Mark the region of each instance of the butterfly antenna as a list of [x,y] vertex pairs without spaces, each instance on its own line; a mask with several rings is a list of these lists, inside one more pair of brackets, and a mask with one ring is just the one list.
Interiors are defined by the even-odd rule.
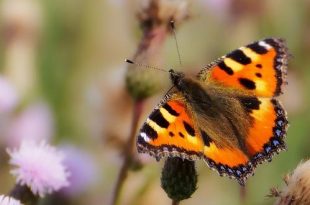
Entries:
[[137,65],[135,66],[143,67],[151,69],[160,70],[158,71],[169,72],[167,70],[152,66],[142,64],[134,62],[134,61],[127,59],[125,59],[125,63],[126,62],[130,64]]
[[178,43],[176,36],[175,27],[175,22],[172,20],[171,19],[170,24],[172,31],[175,42],[178,55],[180,65],[182,65],[181,56],[180,55]]

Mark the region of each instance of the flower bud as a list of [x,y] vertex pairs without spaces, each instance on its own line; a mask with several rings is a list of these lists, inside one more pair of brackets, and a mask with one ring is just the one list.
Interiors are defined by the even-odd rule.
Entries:
[[180,201],[191,197],[192,194],[196,191],[197,187],[197,175],[195,167],[195,162],[184,159],[179,158],[175,157],[166,159],[164,167],[162,171],[161,184],[162,187],[170,198],[175,201]]

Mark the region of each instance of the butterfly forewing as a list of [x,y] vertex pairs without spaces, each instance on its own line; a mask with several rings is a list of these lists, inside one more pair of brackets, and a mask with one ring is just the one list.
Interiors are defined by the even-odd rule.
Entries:
[[144,124],[141,129],[138,137],[137,146],[139,152],[147,152],[159,159],[160,158],[166,156],[177,156],[189,159],[196,159],[202,157],[203,143],[197,132],[195,130],[191,116],[188,113],[185,102],[181,100],[180,94],[174,93],[164,101],[153,111]]
[[267,97],[278,96],[282,91],[282,85],[285,81],[287,65],[287,57],[288,59],[287,48],[283,39],[270,38],[258,41],[233,51],[227,55],[222,57],[215,62],[209,65],[198,74],[198,78],[207,83],[213,83],[221,87],[232,88],[245,94],[250,94],[262,97]]

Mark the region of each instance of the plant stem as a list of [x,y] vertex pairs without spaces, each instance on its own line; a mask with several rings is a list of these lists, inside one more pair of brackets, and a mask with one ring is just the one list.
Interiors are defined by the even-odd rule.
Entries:
[[179,205],[180,203],[180,201],[172,200],[172,205]]
[[139,100],[134,102],[133,113],[132,123],[131,128],[130,135],[124,149],[124,160],[119,173],[114,191],[111,205],[117,205],[119,202],[119,198],[121,191],[121,190],[126,179],[127,178],[128,170],[131,164],[133,154],[133,150],[135,139],[136,132],[138,125],[139,119],[141,115],[144,100],[139,101]]
[[19,200],[24,204],[31,205],[36,205],[38,202],[38,197],[34,195],[28,187],[23,185],[16,184],[14,188],[13,188],[9,194],[12,197]]
[[246,204],[246,196],[247,194],[246,187],[242,187],[244,186],[240,187],[240,204]]

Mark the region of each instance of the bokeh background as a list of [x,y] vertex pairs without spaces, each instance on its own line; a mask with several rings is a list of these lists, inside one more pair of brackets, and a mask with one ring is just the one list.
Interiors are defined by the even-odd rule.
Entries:
[[[122,160],[121,151],[130,131],[133,101],[125,89],[125,77],[127,66],[124,62],[124,58],[130,58],[134,55],[142,34],[136,17],[138,12],[148,1],[144,0],[65,0],[0,0],[0,148],[0,176],[1,182],[0,193],[7,193],[14,185],[14,179],[9,173],[7,147],[17,147],[22,139],[29,138],[48,141],[57,146],[66,154],[68,166],[72,168],[74,175],[71,180],[75,186],[61,191],[61,196],[65,198],[66,204],[109,204]],[[267,37],[281,37],[286,39],[292,57],[289,64],[288,81],[284,94],[280,98],[288,113],[290,125],[287,137],[288,150],[275,157],[271,163],[265,163],[257,168],[254,177],[249,177],[245,194],[240,194],[240,188],[236,181],[220,177],[202,162],[197,162],[197,169],[199,174],[198,189],[191,198],[181,203],[185,205],[196,204],[274,204],[274,199],[266,197],[271,187],[281,187],[283,183],[282,178],[293,169],[301,160],[310,158],[310,125],[310,57],[310,0],[199,0],[188,1],[189,19],[177,25],[177,35],[183,66],[179,65],[174,38],[170,35],[164,43],[162,62],[153,65],[167,69],[172,67],[193,74],[205,65],[220,56],[247,43]],[[143,204],[171,204],[170,200],[160,186],[160,176],[163,163],[144,155],[139,155],[143,166],[130,172],[123,188],[120,204],[136,205]],[[163,86],[163,90],[147,100],[144,107],[140,125],[170,86]],[[47,197],[42,203],[49,204],[60,195]],[[161,81],[169,83],[169,76],[164,74]]]

